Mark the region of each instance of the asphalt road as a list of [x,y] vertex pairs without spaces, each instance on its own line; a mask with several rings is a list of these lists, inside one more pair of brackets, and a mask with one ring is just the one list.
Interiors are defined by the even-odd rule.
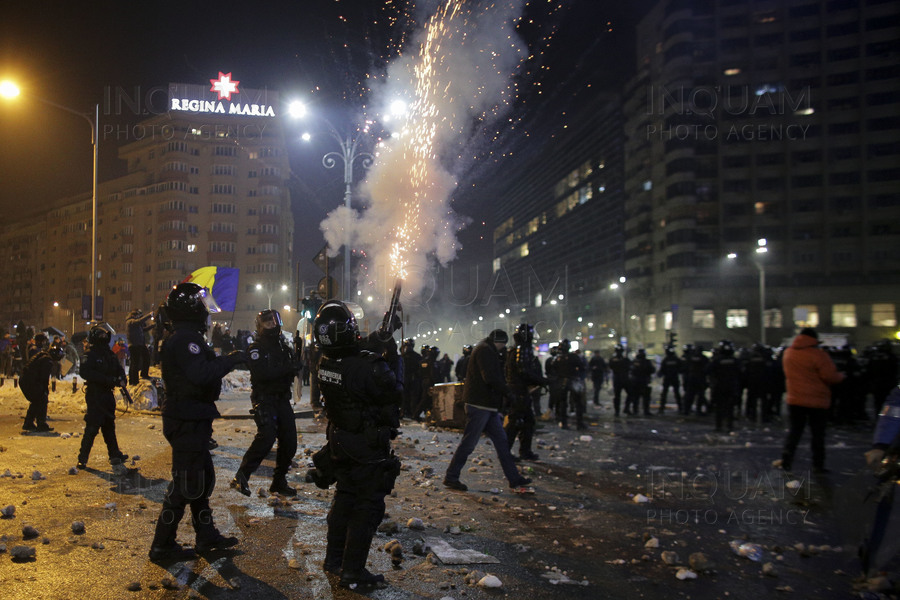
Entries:
[[[783,429],[741,422],[735,435],[715,435],[709,418],[665,416],[613,419],[605,406],[590,408],[590,429],[561,431],[552,423],[542,421],[536,448],[542,460],[520,465],[534,480],[534,495],[519,495],[509,492],[490,443],[481,442],[462,473],[470,492],[449,491],[440,484],[460,432],[431,429],[407,422],[395,446],[405,466],[388,504],[387,530],[376,535],[368,568],[386,574],[389,585],[366,596],[387,599],[451,598],[578,599],[615,598],[754,599],[778,594],[790,598],[851,598],[859,566],[841,525],[855,519],[854,508],[841,501],[843,489],[853,482],[871,435],[867,428],[828,430],[828,475],[814,478],[809,471],[808,437],[804,439],[790,476],[770,466],[779,455]],[[307,455],[323,444],[323,425],[306,416],[297,419],[301,442],[293,478],[300,494],[290,502],[266,495],[274,454],[250,481],[255,495],[246,499],[227,486],[255,431],[252,420],[238,414],[247,399],[238,392],[220,404],[233,417],[215,422],[217,486],[212,498],[216,522],[223,533],[242,539],[236,551],[162,568],[147,559],[153,527],[169,477],[169,453],[157,415],[130,413],[118,416],[117,428],[123,452],[140,456],[125,475],[113,475],[98,437],[87,470],[71,475],[84,423],[77,412],[53,414],[54,434],[24,435],[19,430],[25,402],[5,397],[0,400],[0,476],[0,506],[15,506],[13,517],[0,519],[0,598],[317,598],[355,598],[357,593],[340,589],[321,572],[327,511],[332,493],[301,482]],[[416,553],[418,541],[431,539],[499,562],[450,564]],[[474,569],[498,577],[501,589],[484,589],[467,584]],[[381,548],[394,538],[402,544],[404,559],[396,569]],[[760,561],[735,554],[731,542],[759,545]],[[19,563],[10,559],[13,546],[34,547],[36,558]],[[678,579],[678,571],[697,564],[701,552],[708,563],[692,570],[696,578]],[[188,521],[184,521],[179,536],[183,543],[194,542]],[[26,523],[40,532],[34,539],[22,539]],[[84,534],[72,533],[73,521],[85,523]],[[416,529],[413,517],[422,520],[425,529]],[[296,412],[309,409],[301,398]]]

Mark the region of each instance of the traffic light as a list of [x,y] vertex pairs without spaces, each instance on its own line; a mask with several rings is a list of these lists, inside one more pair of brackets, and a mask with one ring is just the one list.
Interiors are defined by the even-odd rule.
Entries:
[[301,302],[301,313],[303,317],[310,321],[314,318],[322,304],[322,299],[316,296],[310,296],[302,299]]
[[669,344],[672,348],[676,347],[678,335],[675,331],[670,331],[669,334]]

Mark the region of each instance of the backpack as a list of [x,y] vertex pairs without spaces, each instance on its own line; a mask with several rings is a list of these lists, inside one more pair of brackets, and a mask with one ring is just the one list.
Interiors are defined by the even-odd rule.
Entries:
[[40,378],[40,366],[38,364],[43,357],[49,356],[46,351],[40,351],[31,358],[24,366],[19,381],[19,385],[26,397],[34,391],[38,391],[41,385]]

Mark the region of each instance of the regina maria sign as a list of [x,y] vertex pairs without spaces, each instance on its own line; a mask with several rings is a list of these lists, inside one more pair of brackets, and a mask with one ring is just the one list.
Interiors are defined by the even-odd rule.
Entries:
[[239,81],[232,79],[232,73],[219,72],[217,79],[210,79],[210,86],[202,85],[173,83],[169,84],[169,110],[196,113],[207,113],[229,115],[269,117],[275,117],[274,105],[277,100],[277,93],[266,90],[242,89]]

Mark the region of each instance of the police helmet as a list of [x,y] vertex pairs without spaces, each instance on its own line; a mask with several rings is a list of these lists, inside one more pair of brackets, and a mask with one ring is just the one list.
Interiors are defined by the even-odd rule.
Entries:
[[278,310],[271,309],[267,309],[258,313],[256,320],[256,329],[257,335],[269,335],[276,336],[280,334],[282,330],[283,322],[280,314]]
[[62,359],[65,355],[65,349],[59,344],[53,344],[49,349],[50,357],[54,360],[58,361]]
[[670,345],[666,345],[665,352],[667,356],[674,356],[675,354],[675,350],[674,346],[670,344]]
[[473,349],[472,345],[464,345],[462,349],[462,352],[463,356],[467,356],[471,355]]
[[165,305],[168,318],[174,322],[181,321],[205,323],[210,313],[221,312],[208,289],[191,282],[184,282],[175,286],[169,294]]
[[534,338],[534,327],[526,323],[521,323],[516,328],[513,334],[513,339],[516,345],[519,346],[531,344]]
[[92,346],[108,346],[111,340],[111,334],[109,330],[101,325],[93,325],[89,331],[87,339],[89,344]]
[[719,351],[724,355],[732,355],[734,352],[734,348],[732,342],[728,340],[720,340],[718,347]]
[[644,348],[641,348],[637,350],[636,354],[636,358],[642,358],[640,359],[646,358],[646,352]]
[[571,347],[571,343],[568,339],[564,339],[558,344],[559,352],[565,353],[569,353]]
[[356,318],[346,304],[337,300],[330,300],[321,306],[314,320],[314,333],[315,339],[326,355],[332,355],[349,352],[357,348],[360,337]]
[[622,356],[624,353],[624,348],[621,344],[617,344],[614,349],[614,352],[616,356]]

